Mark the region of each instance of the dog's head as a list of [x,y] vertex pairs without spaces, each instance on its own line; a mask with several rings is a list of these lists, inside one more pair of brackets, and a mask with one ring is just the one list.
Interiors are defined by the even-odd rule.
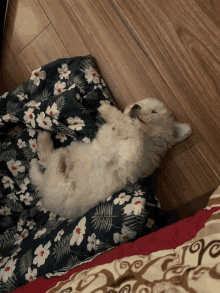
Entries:
[[123,114],[128,116],[132,119],[137,119],[139,122],[142,128],[147,130],[150,125],[153,127],[153,133],[151,133],[155,136],[165,136],[168,141],[172,144],[175,144],[182,141],[188,137],[191,133],[191,128],[188,124],[176,122],[171,112],[165,105],[165,104],[156,99],[150,98],[145,99],[135,103],[126,107]]

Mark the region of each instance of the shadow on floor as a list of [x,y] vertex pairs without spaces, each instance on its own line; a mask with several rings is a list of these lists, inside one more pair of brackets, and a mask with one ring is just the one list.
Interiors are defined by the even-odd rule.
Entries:
[[[161,213],[160,211],[159,215],[155,221],[155,227],[154,231],[167,226],[175,223],[189,217],[193,216],[200,210],[206,207],[207,204],[210,197],[215,190],[216,189],[214,189],[202,195],[197,198],[196,198],[190,202],[181,205],[174,209],[167,210],[162,208]],[[151,177],[152,181],[152,186],[155,193],[157,193],[158,182],[157,179],[158,175],[161,174],[161,170],[162,169],[158,168]]]

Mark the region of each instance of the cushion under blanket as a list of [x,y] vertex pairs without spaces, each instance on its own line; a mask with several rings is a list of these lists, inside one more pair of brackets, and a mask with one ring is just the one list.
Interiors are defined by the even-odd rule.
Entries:
[[151,182],[149,178],[143,179],[133,185],[129,185],[123,190],[117,192],[103,203],[92,209],[81,218],[75,221],[64,219],[53,213],[45,210],[41,203],[39,196],[30,182],[28,173],[31,160],[37,158],[37,146],[36,141],[38,133],[46,129],[51,132],[55,148],[66,147],[74,140],[81,140],[87,143],[95,138],[98,128],[105,122],[97,110],[101,104],[101,100],[108,100],[115,105],[103,80],[96,70],[92,55],[83,57],[64,58],[45,65],[32,72],[28,81],[12,91],[4,94],[0,100],[0,227],[1,231],[0,240],[0,292],[8,292],[43,275],[49,276],[62,275],[74,267],[90,261],[102,253],[124,243],[150,233],[155,219],[160,209],[160,205],[151,188]]

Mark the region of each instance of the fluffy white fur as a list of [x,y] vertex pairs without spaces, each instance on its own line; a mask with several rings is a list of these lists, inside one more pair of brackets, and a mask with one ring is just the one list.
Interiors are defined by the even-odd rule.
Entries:
[[171,113],[164,104],[155,99],[145,99],[127,107],[123,113],[115,107],[111,106],[108,102],[104,102],[98,110],[107,123],[100,127],[96,137],[93,142],[88,144],[77,141],[67,148],[54,150],[49,131],[39,133],[37,142],[38,148],[38,155],[41,161],[46,168],[43,174],[37,160],[33,160],[30,169],[30,177],[32,182],[37,188],[42,196],[42,201],[43,205],[47,210],[52,211],[66,218],[75,219],[82,216],[88,211],[110,196],[117,190],[123,189],[129,182],[134,183],[142,177],[146,177],[152,174],[155,169],[160,165],[160,159],[170,147],[186,139],[191,133],[191,127],[187,124],[179,123],[175,121]]

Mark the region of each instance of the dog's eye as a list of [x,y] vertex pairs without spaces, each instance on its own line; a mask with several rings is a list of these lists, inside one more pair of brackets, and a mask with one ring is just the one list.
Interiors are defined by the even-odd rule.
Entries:
[[154,110],[153,109],[151,113],[158,113]]

